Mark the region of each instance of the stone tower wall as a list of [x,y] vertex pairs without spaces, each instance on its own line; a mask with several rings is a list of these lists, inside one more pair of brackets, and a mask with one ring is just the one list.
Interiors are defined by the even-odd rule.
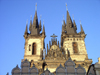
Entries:
[[[68,49],[70,52],[70,53],[72,60],[83,61],[85,60],[87,54],[84,40],[83,38],[67,38],[69,37],[65,38],[63,43],[63,47],[67,55],[67,47]],[[76,42],[77,43],[78,53],[74,53],[73,46],[73,42]]]

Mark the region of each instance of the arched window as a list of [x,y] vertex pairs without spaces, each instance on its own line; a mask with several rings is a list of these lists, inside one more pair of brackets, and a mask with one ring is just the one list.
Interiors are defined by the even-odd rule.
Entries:
[[32,46],[32,55],[35,55],[36,53],[36,43],[33,43]]
[[73,42],[73,49],[74,53],[78,53],[78,49],[77,44],[76,42]]

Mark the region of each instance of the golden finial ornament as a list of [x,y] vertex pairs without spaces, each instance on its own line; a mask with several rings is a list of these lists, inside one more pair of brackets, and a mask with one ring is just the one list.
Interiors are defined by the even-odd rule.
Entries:
[[73,21],[74,19],[74,14],[73,16]]
[[81,19],[80,21],[80,26],[81,24]]
[[35,11],[37,11],[37,2],[35,6]]
[[64,3],[66,4],[66,9],[68,12],[67,3]]

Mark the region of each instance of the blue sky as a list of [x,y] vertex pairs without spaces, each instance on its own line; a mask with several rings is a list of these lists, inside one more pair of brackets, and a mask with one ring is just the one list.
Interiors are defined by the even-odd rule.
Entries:
[[85,39],[85,43],[88,55],[89,58],[93,60],[93,64],[94,63],[98,62],[98,57],[100,57],[100,45],[99,47],[100,39],[100,17],[100,0],[8,0],[0,0],[0,31],[1,35],[0,40],[0,60],[1,58],[0,67],[0,75],[5,75],[8,71],[10,75],[11,75],[11,70],[18,64],[19,67],[21,64],[21,59],[25,58],[24,57],[24,45],[25,41],[23,36],[24,34],[27,18],[28,20],[28,25],[29,27],[30,19],[31,14],[32,16],[32,21],[35,13],[35,5],[37,2],[37,7],[38,21],[40,21],[40,15],[42,15],[41,22],[42,20],[42,27],[43,25],[43,20],[44,18],[45,32],[46,30],[45,46],[46,48],[46,44],[51,40],[51,37],[50,37],[53,33],[58,36],[57,39],[58,40],[60,41],[61,31],[63,16],[64,14],[64,18],[66,21],[66,7],[65,3],[67,3],[69,13],[72,19],[74,14],[74,18],[77,25],[77,32],[81,31],[80,30],[80,23],[79,21],[80,19],[84,30],[87,35]]

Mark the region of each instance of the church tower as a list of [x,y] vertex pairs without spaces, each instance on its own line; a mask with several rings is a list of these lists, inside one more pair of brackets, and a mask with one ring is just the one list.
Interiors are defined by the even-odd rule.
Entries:
[[[39,23],[38,21],[37,12],[37,8],[36,8],[34,17],[33,22],[32,24],[32,19],[30,20],[30,24],[29,29],[30,33],[28,33],[27,25],[26,24],[25,34],[24,32],[25,44],[25,48],[24,46],[25,49],[24,60],[27,59],[29,60],[27,61],[31,61],[36,62],[40,60],[42,60],[43,56],[44,42],[45,36],[46,38],[45,33],[45,29],[43,24],[43,31],[41,28],[42,28],[41,25],[41,19]],[[41,31],[42,30],[42,33],[40,33]]]
[[82,67],[83,66],[86,70],[86,72],[89,66],[92,62],[92,60],[90,59],[88,59],[88,55],[86,49],[85,43],[84,38],[85,40],[86,35],[82,27],[82,24],[80,24],[81,28],[81,30],[78,34],[77,31],[76,32],[77,28],[75,21],[74,19],[73,21],[73,23],[69,14],[69,12],[67,9],[67,13],[66,22],[66,24],[64,19],[63,21],[62,29],[61,40],[61,49],[62,47],[66,54],[66,57],[68,57],[68,54],[67,49],[70,53],[70,56],[73,61],[75,62],[77,68],[78,63],[79,65],[80,63]]

